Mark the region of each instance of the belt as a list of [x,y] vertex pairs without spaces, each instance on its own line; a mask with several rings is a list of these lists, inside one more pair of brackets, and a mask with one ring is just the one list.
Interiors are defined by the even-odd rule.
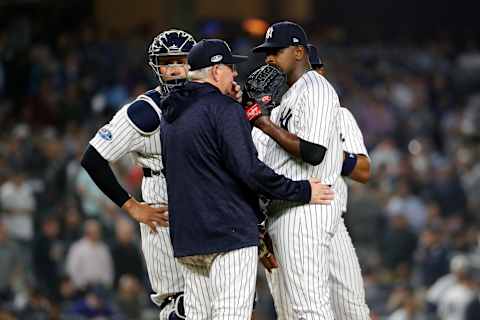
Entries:
[[159,176],[161,173],[161,171],[151,170],[153,169],[147,168],[143,168],[143,173],[144,177],[146,177]]

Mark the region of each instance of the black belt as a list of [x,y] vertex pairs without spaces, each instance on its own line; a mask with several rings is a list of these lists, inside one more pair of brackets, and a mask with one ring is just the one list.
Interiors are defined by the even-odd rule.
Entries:
[[144,177],[146,177],[159,176],[161,173],[161,171],[151,170],[153,169],[147,168],[143,168],[143,173]]

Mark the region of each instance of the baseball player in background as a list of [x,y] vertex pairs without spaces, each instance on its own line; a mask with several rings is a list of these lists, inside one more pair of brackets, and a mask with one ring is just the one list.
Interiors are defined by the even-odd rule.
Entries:
[[[343,178],[338,180],[336,197],[340,201],[343,214],[340,220],[339,227],[332,240],[330,259],[330,278],[331,302],[336,320],[365,320],[370,319],[368,306],[365,301],[365,294],[362,276],[359,262],[350,236],[345,225],[344,218],[347,208],[348,187]],[[370,177],[370,161],[361,130],[351,112],[346,107],[341,107],[338,119],[344,155],[344,160],[342,168],[342,177],[348,177],[360,183],[366,183]],[[326,70],[318,55],[317,50],[313,45],[309,45],[309,58],[312,68],[322,76],[326,76]]]
[[[149,62],[159,81],[159,86],[139,96],[132,102],[125,105],[116,113],[111,121],[100,129],[91,140],[82,160],[82,164],[100,189],[115,203],[129,213],[140,225],[143,252],[146,262],[149,278],[154,292],[151,296],[152,301],[160,307],[160,319],[173,319],[184,318],[183,303],[184,280],[179,266],[174,257],[169,235],[167,206],[167,191],[165,178],[162,173],[161,150],[159,130],[161,115],[159,104],[172,88],[184,82],[188,71],[187,54],[196,42],[192,36],[186,32],[172,29],[161,33],[155,37],[148,50]],[[128,194],[117,181],[109,164],[116,161],[127,154],[131,155],[135,163],[143,168],[142,196],[145,203],[140,203]]]
[[[261,116],[251,120],[253,124],[272,138],[266,141],[264,162],[278,173],[293,179],[302,179],[313,176],[330,186],[337,192],[337,184],[342,169],[343,157],[342,143],[338,123],[340,104],[336,92],[326,79],[311,69],[307,49],[308,40],[303,28],[294,23],[285,21],[272,25],[267,31],[264,43],[252,51],[266,53],[266,63],[276,66],[286,74],[289,88],[283,97],[281,105],[273,110],[270,118]],[[278,274],[278,294],[274,294],[275,306],[283,306],[283,314],[286,319],[333,319],[334,315],[330,303],[329,274],[329,255],[333,236],[340,225],[342,206],[336,198],[330,205],[309,205],[293,206],[283,201],[272,201],[268,207],[269,213],[267,228],[273,242],[274,251],[279,263]]]
[[[330,279],[331,301],[335,319],[370,319],[368,307],[365,302],[365,296],[360,267],[350,236],[345,226],[342,215],[338,229],[332,239],[330,257]],[[362,183],[366,183],[370,176],[370,162],[360,129],[352,114],[348,109],[340,107],[340,117],[337,118],[344,152],[344,161],[342,167],[342,176],[347,177]],[[252,132],[253,138],[258,151],[260,161],[264,158],[265,150],[269,137],[256,127]],[[309,58],[312,68],[322,76],[326,73],[323,65],[314,46],[308,45]],[[272,270],[267,276],[269,286],[276,302],[281,300],[279,289],[278,270]],[[346,214],[347,200],[347,186],[343,179],[340,179],[335,197],[342,203],[342,212]],[[281,303],[276,303],[275,307],[277,312],[278,319],[286,319],[285,305]]]

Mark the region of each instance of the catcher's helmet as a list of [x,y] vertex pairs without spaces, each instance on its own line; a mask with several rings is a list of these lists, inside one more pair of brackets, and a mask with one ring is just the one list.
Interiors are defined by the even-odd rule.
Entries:
[[[165,31],[156,36],[149,47],[148,52],[149,64],[152,68],[161,84],[166,84],[162,77],[160,70],[160,58],[164,57],[187,56],[190,50],[196,43],[192,35],[184,31],[175,29],[170,29],[172,30]],[[179,78],[174,84],[185,80]],[[177,65],[169,64],[171,65],[166,65],[172,67]]]

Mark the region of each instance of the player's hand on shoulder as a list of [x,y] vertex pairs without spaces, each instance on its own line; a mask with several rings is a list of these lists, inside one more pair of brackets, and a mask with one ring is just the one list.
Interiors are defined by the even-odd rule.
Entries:
[[334,193],[330,186],[325,184],[322,184],[320,180],[315,178],[314,178],[309,179],[309,180],[311,188],[311,198],[310,203],[317,204],[330,204],[334,198]]
[[147,224],[153,232],[156,232],[156,227],[159,226],[164,227],[168,227],[168,208],[166,204],[153,205],[145,203],[141,203],[132,198],[131,198],[121,207],[128,212],[130,216],[138,222],[141,223]]

